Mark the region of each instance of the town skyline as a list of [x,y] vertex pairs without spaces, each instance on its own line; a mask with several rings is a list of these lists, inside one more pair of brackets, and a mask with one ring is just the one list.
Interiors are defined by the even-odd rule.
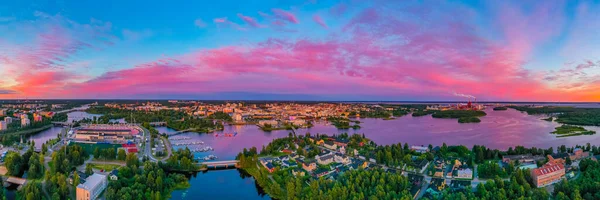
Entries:
[[535,2],[509,1],[496,2],[462,1],[451,2],[341,1],[302,0],[282,2],[270,0],[251,2],[228,1],[183,3],[127,2],[114,9],[111,2],[89,2],[67,1],[55,4],[37,1],[3,3],[0,7],[0,32],[4,33],[0,40],[0,99],[176,99],[362,101],[463,101],[465,96],[474,96],[480,101],[535,102],[600,102],[600,52],[598,2],[561,1]]

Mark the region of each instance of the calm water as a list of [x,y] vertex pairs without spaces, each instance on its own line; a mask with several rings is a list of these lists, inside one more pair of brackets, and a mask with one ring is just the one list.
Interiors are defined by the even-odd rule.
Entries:
[[[481,123],[475,124],[459,124],[456,119],[435,119],[430,116],[417,117],[405,116],[392,120],[370,119],[360,119],[362,128],[358,130],[347,130],[347,132],[363,134],[377,143],[383,145],[401,142],[413,145],[440,145],[444,142],[450,145],[462,144],[470,148],[474,144],[485,145],[491,148],[506,149],[511,146],[520,145],[528,147],[532,146],[545,148],[563,145],[571,146],[588,143],[597,144],[600,139],[600,134],[585,136],[558,138],[550,134],[559,124],[541,120],[545,116],[531,116],[512,109],[505,111],[494,111],[490,108],[486,110],[487,116],[481,117]],[[190,181],[191,187],[186,190],[172,192],[172,199],[196,199],[200,198],[213,199],[268,199],[256,185],[254,179],[250,177],[246,177],[236,170],[220,170],[199,173],[192,177]],[[263,132],[255,126],[227,126],[219,133],[238,133],[237,137],[216,137],[212,134],[185,133],[181,135],[204,141],[206,145],[213,147],[216,150],[212,152],[196,153],[197,158],[212,154],[218,156],[218,160],[227,160],[234,159],[237,154],[245,148],[249,148],[255,146],[259,149],[274,139],[287,136],[289,131]],[[329,125],[317,122],[313,128],[297,130],[297,134],[311,133],[332,134],[346,132]],[[54,127],[31,137],[39,147],[44,142],[55,137],[61,131],[61,127]],[[68,120],[87,118],[100,115],[93,115],[82,112],[71,112]],[[170,133],[176,130],[165,127],[157,127],[160,133]],[[600,132],[600,127],[586,127],[586,128]]]
[[[394,120],[368,119],[360,119],[362,128],[358,130],[346,130],[350,133],[363,133],[378,144],[386,145],[400,142],[412,145],[440,145],[444,142],[450,145],[462,144],[470,148],[474,144],[485,145],[491,148],[506,149],[511,146],[522,145],[528,147],[532,146],[545,148],[563,145],[571,146],[588,143],[596,144],[600,139],[600,134],[589,136],[581,136],[562,138],[558,138],[549,133],[561,124],[541,120],[545,116],[531,116],[512,109],[505,111],[494,111],[490,108],[485,111],[489,114],[481,118],[482,122],[477,124],[459,124],[456,119],[435,119],[430,116],[417,117],[407,116],[400,117]],[[222,171],[211,171],[199,174],[190,180],[191,188],[184,191],[175,191],[172,195],[172,199],[195,199],[199,197],[214,199],[227,195],[228,199],[259,199],[266,198],[266,196],[260,196],[252,178],[241,179],[237,170],[224,170]],[[238,132],[237,137],[216,137],[212,134],[185,133],[179,136],[191,137],[195,140],[203,140],[205,144],[214,148],[214,152],[195,153],[199,158],[211,154],[218,156],[218,160],[226,160],[233,159],[244,148],[255,146],[259,149],[274,139],[287,136],[289,131],[263,132],[255,126],[226,126],[223,132],[228,133]],[[346,132],[322,123],[317,123],[313,128],[298,130],[297,134],[312,133],[330,134]],[[170,133],[175,131],[165,127],[157,127],[160,133]],[[586,127],[592,130],[600,131],[600,127]]]

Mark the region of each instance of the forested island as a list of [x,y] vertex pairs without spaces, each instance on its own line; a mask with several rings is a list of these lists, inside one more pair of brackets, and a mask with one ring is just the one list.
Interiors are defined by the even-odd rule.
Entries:
[[550,133],[559,135],[556,137],[565,137],[583,135],[592,135],[596,133],[595,131],[588,130],[583,127],[579,126],[567,125],[563,125],[555,128],[556,130]]
[[[349,118],[335,117],[328,117],[327,120],[328,121],[333,124],[336,128],[341,129],[351,129],[349,128],[356,129],[360,129],[360,121],[348,119]],[[350,123],[354,123],[353,125]]]
[[559,123],[567,124],[571,125],[594,126],[600,126],[600,108],[579,108],[573,107],[551,106],[536,107],[526,106],[508,106],[511,108],[524,112],[526,112],[531,115],[556,115],[555,121]]
[[494,107],[493,110],[496,111],[504,111],[508,109],[509,108],[505,107],[501,106],[502,107]]
[[433,116],[431,117],[438,118],[458,118],[458,122],[461,123],[479,123],[481,120],[478,118],[487,114],[483,111],[475,110],[446,110],[444,111],[437,111],[431,115]]

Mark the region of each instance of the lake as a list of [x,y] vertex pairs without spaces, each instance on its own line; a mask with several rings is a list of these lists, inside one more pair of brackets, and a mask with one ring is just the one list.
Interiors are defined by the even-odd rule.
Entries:
[[[313,128],[297,130],[297,134],[303,134],[307,132],[331,135],[345,132],[363,134],[378,144],[385,145],[401,142],[411,145],[440,145],[444,142],[449,145],[464,145],[470,148],[475,144],[505,150],[513,146],[520,145],[528,147],[555,148],[561,145],[573,146],[579,144],[594,143],[600,140],[600,134],[588,136],[580,136],[559,138],[549,133],[561,124],[540,120],[546,116],[533,116],[511,109],[504,111],[494,111],[490,108],[486,110],[487,116],[481,117],[481,123],[471,124],[459,124],[456,119],[437,119],[430,116],[414,117],[407,115],[393,120],[371,119],[360,119],[362,128],[358,130],[338,130],[334,126],[317,122]],[[242,179],[237,170],[221,170],[198,174],[190,180],[191,188],[183,191],[175,191],[172,195],[172,199],[194,199],[201,197],[215,199],[225,195],[231,199],[262,199],[267,197],[260,194],[251,178]],[[255,126],[225,126],[225,130],[216,133],[239,133],[234,137],[216,137],[212,134],[187,133],[179,135],[202,141],[216,150],[212,152],[195,153],[196,157],[201,157],[212,154],[217,156],[219,160],[227,160],[234,159],[237,154],[245,148],[256,146],[259,150],[275,138],[286,137],[289,131],[284,130],[269,132],[262,131]],[[166,127],[158,127],[157,130],[162,133],[171,133],[176,131]],[[600,132],[600,127],[586,127],[586,128]]]
[[[494,111],[490,108],[486,110],[487,116],[481,117],[481,123],[473,124],[459,124],[456,119],[435,119],[430,116],[414,117],[407,115],[393,120],[371,119],[360,119],[362,128],[358,130],[338,130],[334,126],[319,122],[313,128],[297,130],[297,134],[303,134],[307,132],[332,135],[345,132],[363,134],[378,144],[385,145],[401,142],[411,145],[440,145],[444,142],[449,145],[464,145],[469,148],[476,144],[505,150],[509,147],[519,145],[528,147],[555,148],[561,145],[573,146],[579,144],[583,145],[589,143],[596,144],[600,139],[600,134],[585,136],[559,138],[549,133],[561,124],[540,120],[546,116],[533,116],[511,109],[504,111]],[[184,190],[172,192],[172,199],[196,199],[200,198],[213,199],[269,199],[268,195],[263,194],[252,177],[247,177],[237,170],[219,170],[196,174],[190,178],[191,188]],[[194,140],[204,141],[205,145],[213,147],[216,151],[196,153],[197,158],[212,154],[217,156],[219,160],[233,160],[239,151],[255,146],[259,149],[274,139],[287,136],[289,131],[281,130],[282,131],[265,132],[252,125],[247,126],[225,126],[225,130],[217,133],[239,133],[234,137],[216,137],[212,134],[187,133],[179,135],[190,137]],[[62,128],[54,127],[31,136],[38,146],[50,139],[55,138]],[[73,112],[69,114],[69,121],[98,116],[83,112]],[[169,133],[176,131],[166,127],[156,127],[160,133]],[[600,132],[600,127],[585,127],[588,129]],[[179,146],[175,148],[183,148]]]

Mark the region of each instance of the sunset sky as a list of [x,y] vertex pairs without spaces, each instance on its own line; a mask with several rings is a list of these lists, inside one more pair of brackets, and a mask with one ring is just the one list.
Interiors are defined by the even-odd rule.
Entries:
[[125,98],[273,100],[384,100],[395,101],[418,100],[464,100],[464,95],[474,95],[481,101],[600,101],[600,1],[557,0],[537,1],[522,0],[508,1],[406,1],[402,0],[376,1],[349,0],[345,1],[306,0],[194,1],[89,1],[85,0],[37,1],[18,0],[0,2],[0,99],[29,98]]

